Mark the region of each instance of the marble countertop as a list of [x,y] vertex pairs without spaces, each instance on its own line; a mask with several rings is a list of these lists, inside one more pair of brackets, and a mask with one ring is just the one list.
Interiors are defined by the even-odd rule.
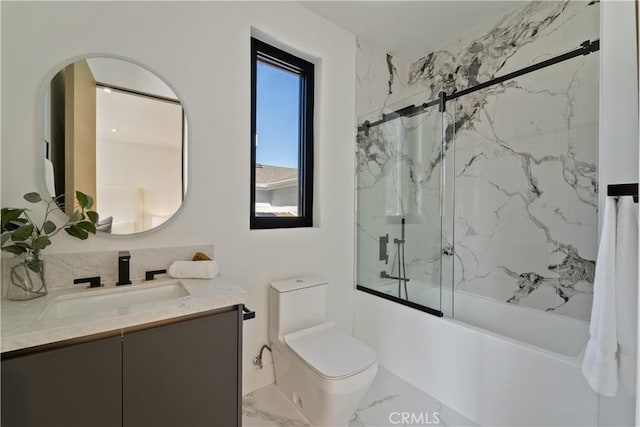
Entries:
[[128,289],[142,289],[146,286],[179,281],[190,295],[152,302],[144,302],[114,310],[97,310],[88,314],[72,315],[63,319],[50,314],[58,301],[71,299],[114,287],[110,286],[99,288],[89,289],[83,286],[79,288],[67,288],[50,291],[48,295],[28,301],[10,301],[3,299],[1,303],[0,349],[2,353],[121,329],[245,303],[248,295],[245,291],[224,277],[219,276],[211,280],[191,279],[177,279],[129,285],[122,287]]

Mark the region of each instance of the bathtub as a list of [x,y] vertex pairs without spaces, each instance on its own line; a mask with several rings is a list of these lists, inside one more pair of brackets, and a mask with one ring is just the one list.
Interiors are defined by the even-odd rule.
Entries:
[[[410,300],[426,306],[442,310],[446,316],[452,317],[456,320],[482,329],[487,333],[492,333],[529,344],[557,355],[568,356],[568,361],[578,362],[589,338],[588,322],[573,318],[500,301],[458,290],[454,295],[450,289],[443,288],[441,293],[439,287],[413,280],[407,284]],[[387,281],[374,287],[378,291],[397,296],[398,284]],[[452,306],[452,298],[456,299]],[[404,298],[404,289],[401,294]]]
[[[452,295],[455,299],[455,317],[437,317],[368,293],[356,291],[354,315],[354,335],[377,351],[379,364],[480,425],[491,426],[598,426],[598,395],[591,390],[580,369],[584,348],[588,338],[588,326],[585,322],[554,314],[500,302],[466,293],[442,290],[443,311],[448,314]],[[423,303],[440,301],[440,289],[415,282],[408,289],[411,299]],[[397,283],[386,283],[376,287],[378,291],[397,295]]]

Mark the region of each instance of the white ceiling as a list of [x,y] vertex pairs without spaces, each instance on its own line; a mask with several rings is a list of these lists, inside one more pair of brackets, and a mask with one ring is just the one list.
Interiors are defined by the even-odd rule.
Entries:
[[114,90],[110,92],[98,88],[96,92],[97,98],[97,107],[96,134],[99,141],[112,141],[178,148],[182,148],[182,108],[179,104],[121,92]]
[[472,1],[443,0],[437,1],[300,1],[301,4],[356,35],[364,37],[392,54],[404,56],[408,59],[416,59],[453,41],[492,21],[511,10],[523,5],[525,1],[486,1],[482,0]]
[[150,94],[177,100],[178,98],[171,88],[159,77],[152,72],[134,63],[121,59],[109,57],[93,57],[86,60],[90,68],[96,82],[112,86],[133,90],[138,92]]

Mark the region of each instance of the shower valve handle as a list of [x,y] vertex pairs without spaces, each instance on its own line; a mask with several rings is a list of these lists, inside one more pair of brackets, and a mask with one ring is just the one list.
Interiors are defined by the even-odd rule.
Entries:
[[389,235],[387,234],[379,237],[379,260],[381,261],[385,261],[385,264],[387,264],[389,258],[387,250],[387,246],[389,242]]
[[410,280],[409,278],[393,276],[388,274],[386,271],[381,271],[380,273],[380,277],[384,279],[389,279],[398,280],[404,282],[409,282]]

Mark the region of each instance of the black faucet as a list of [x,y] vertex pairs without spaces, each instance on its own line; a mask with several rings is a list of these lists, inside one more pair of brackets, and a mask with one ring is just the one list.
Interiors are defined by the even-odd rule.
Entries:
[[127,285],[132,283],[130,279],[130,260],[131,256],[129,251],[120,251],[118,255],[118,281],[115,286]]

